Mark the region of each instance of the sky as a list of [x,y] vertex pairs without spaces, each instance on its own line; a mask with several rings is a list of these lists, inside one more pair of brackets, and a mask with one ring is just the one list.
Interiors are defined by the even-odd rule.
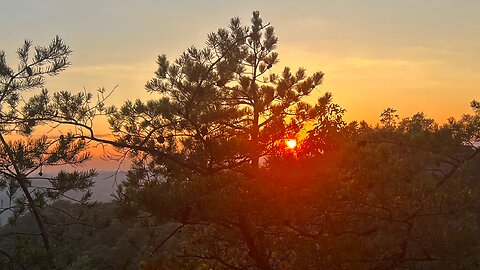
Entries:
[[85,89],[94,91],[99,87],[111,89],[118,84],[118,88],[111,102],[116,103],[129,99],[154,97],[144,91],[144,83],[154,76],[156,56],[165,52],[172,60],[191,45],[204,46],[207,33],[228,25],[229,18],[238,16],[247,24],[253,10],[259,10],[264,20],[275,26],[279,42],[280,66],[304,67],[311,72],[320,70],[326,73],[324,85],[317,90],[318,95],[325,91],[333,92],[335,101],[347,109],[347,120],[364,119],[370,122],[376,122],[381,111],[388,107],[395,107],[403,117],[421,111],[441,122],[451,116],[458,116],[468,111],[468,101],[479,98],[480,68],[480,1],[473,0],[357,1],[305,1],[182,1],[123,1],[119,0],[85,1],[46,0],[42,1],[0,0],[0,49],[6,51],[11,64],[16,64],[14,51],[26,39],[31,39],[36,44],[46,44],[57,34],[75,51],[71,58],[72,66],[57,77],[48,80],[47,88],[54,90],[66,89],[74,91]]
[[279,66],[304,67],[310,72],[321,71],[326,73],[323,85],[313,94],[317,97],[326,91],[332,92],[336,103],[347,109],[346,120],[365,120],[371,123],[378,122],[380,113],[387,107],[395,107],[402,118],[421,111],[441,123],[451,116],[457,117],[469,111],[469,101],[480,98],[480,15],[480,0],[363,0],[337,0],[333,1],[313,0],[241,1],[221,0],[209,1],[97,0],[69,1],[65,0],[17,1],[0,0],[0,50],[5,50],[11,65],[16,66],[15,52],[25,39],[33,40],[36,45],[45,45],[58,34],[74,51],[71,58],[72,66],[58,76],[47,80],[48,90],[93,91],[100,87],[111,89],[118,86],[109,104],[120,104],[123,100],[157,98],[144,90],[145,83],[154,76],[156,56],[164,53],[171,59],[178,57],[182,51],[192,45],[203,48],[208,33],[227,26],[230,18],[238,16],[248,25],[253,10],[259,10],[264,21],[274,26],[279,39],[278,50],[280,57]]

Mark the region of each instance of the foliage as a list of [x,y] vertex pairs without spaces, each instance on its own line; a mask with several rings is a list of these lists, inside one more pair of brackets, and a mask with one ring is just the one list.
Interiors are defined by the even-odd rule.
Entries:
[[[270,71],[278,61],[278,55],[275,51],[277,41],[273,27],[263,23],[258,12],[254,12],[250,27],[243,27],[238,18],[231,19],[229,29],[221,29],[209,35],[206,49],[190,48],[171,64],[163,54],[158,59],[157,76],[146,84],[147,90],[161,94],[159,100],[127,102],[120,108],[111,108],[110,122],[117,139],[116,144],[131,150],[136,163],[128,182],[119,188],[118,200],[128,213],[153,212],[160,222],[172,220],[189,226],[185,230],[206,230],[202,233],[195,233],[202,239],[216,235],[212,253],[228,253],[225,260],[223,255],[199,254],[194,246],[181,256],[215,261],[215,267],[242,264],[270,269],[264,244],[254,239],[261,226],[255,219],[255,201],[251,199],[251,188],[255,188],[260,180],[260,165],[266,158],[282,148],[281,143],[284,138],[295,138],[310,121],[327,112],[329,93],[315,107],[303,101],[322,81],[324,73],[318,72],[308,77],[303,67],[294,72],[287,67],[278,75]],[[208,224],[196,228],[195,224]],[[202,245],[201,250],[207,251]]]
[[[75,270],[98,269],[138,269],[141,261],[147,259],[156,242],[171,230],[173,224],[166,224],[160,227],[147,227],[137,223],[119,220],[116,216],[115,205],[111,203],[98,203],[86,209],[84,205],[61,200],[54,203],[55,209],[49,208],[42,209],[42,215],[50,220],[49,229],[55,229],[56,236],[51,243],[56,246],[56,265],[62,269]],[[5,252],[12,254],[12,258],[0,257],[0,269],[41,269],[48,266],[43,259],[44,252],[38,230],[30,224],[35,221],[31,215],[24,215],[18,219],[16,225],[6,225],[0,228],[0,235],[6,235],[18,231],[33,234],[15,235],[0,240],[0,245]],[[77,223],[70,226],[62,226],[61,230],[54,228],[61,224],[76,222],[69,215],[88,217],[95,222],[88,225]],[[58,209],[63,213],[70,213],[59,215]],[[170,247],[175,245],[171,242]]]
[[[32,42],[27,40],[17,51],[18,67],[15,71],[7,63],[5,52],[0,51],[0,191],[8,193],[9,201],[7,206],[1,205],[0,213],[10,213],[9,223],[13,224],[21,217],[28,213],[32,213],[43,243],[45,256],[43,257],[49,268],[55,268],[54,261],[55,253],[51,244],[51,239],[57,233],[48,229],[48,221],[41,213],[41,209],[51,207],[52,203],[60,199],[71,199],[68,195],[69,190],[83,193],[77,201],[87,204],[91,194],[90,189],[93,185],[92,178],[95,174],[94,170],[84,172],[74,171],[61,171],[56,175],[43,175],[43,168],[51,166],[79,165],[91,157],[87,151],[88,141],[78,138],[86,131],[91,132],[92,119],[103,110],[104,91],[100,90],[97,102],[94,102],[92,93],[83,93],[73,94],[66,91],[58,92],[51,95],[44,87],[46,76],[55,76],[69,66],[69,57],[73,51],[57,36],[49,45],[32,48]],[[52,131],[56,131],[62,135],[53,135]],[[7,257],[13,256],[2,252]]]
[[[117,200],[125,217],[153,215],[156,224],[175,221],[181,226],[171,232],[187,236],[172,254],[178,263],[199,262],[216,269],[395,269],[400,267],[428,269],[449,269],[455,265],[470,269],[478,261],[477,242],[468,239],[478,232],[475,210],[478,204],[478,195],[470,179],[478,151],[478,102],[471,103],[476,113],[440,126],[422,113],[400,120],[392,107],[381,113],[381,125],[373,127],[363,122],[346,123],[343,119],[344,109],[332,102],[331,94],[325,93],[314,106],[303,101],[322,82],[323,72],[307,77],[304,68],[293,74],[287,67],[279,76],[269,70],[279,61],[275,50],[277,39],[271,26],[263,24],[258,13],[254,12],[250,28],[243,27],[237,18],[233,18],[228,29],[221,29],[209,35],[206,49],[190,48],[171,64],[164,55],[158,57],[156,77],[147,83],[146,90],[161,94],[158,100],[127,102],[120,108],[111,108],[110,124],[117,140],[114,144],[131,153],[135,163],[126,180],[118,189]],[[298,138],[303,134],[307,136],[294,151],[283,146],[286,139]],[[157,267],[166,260],[158,258]],[[170,241],[168,237],[158,245]]]

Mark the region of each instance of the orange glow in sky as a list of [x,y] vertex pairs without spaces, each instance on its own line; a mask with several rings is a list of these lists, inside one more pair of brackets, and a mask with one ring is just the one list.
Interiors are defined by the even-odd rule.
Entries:
[[[96,9],[87,1],[64,2],[60,1],[5,1],[1,8],[6,11],[0,17],[2,27],[2,39],[0,50],[5,50],[10,64],[15,66],[15,52],[25,39],[32,39],[35,45],[47,44],[57,34],[73,49],[72,65],[58,76],[46,79],[48,90],[95,91],[99,86],[109,90],[119,85],[107,105],[118,105],[127,100],[159,98],[144,91],[144,84],[155,76],[157,55],[165,53],[172,61],[190,46],[204,47],[207,34],[227,25],[230,18],[238,15],[248,27],[252,11],[259,10],[264,21],[275,27],[279,40],[278,51],[281,62],[271,70],[281,72],[286,65],[294,69],[305,66],[308,74],[321,70],[326,74],[323,84],[316,89],[309,100],[313,102],[326,91],[332,92],[336,103],[347,109],[346,121],[363,120],[373,124],[379,121],[380,112],[389,107],[397,109],[400,117],[407,117],[421,111],[440,122],[445,122],[448,117],[470,112],[468,105],[472,99],[479,99],[478,90],[480,83],[480,39],[478,33],[480,1],[417,1],[413,0],[395,1],[354,1],[300,0],[295,2],[283,0],[247,1],[146,1],[106,0]],[[107,127],[96,126],[107,131]]]
[[[156,99],[160,96],[144,90],[144,84],[155,76],[157,55],[166,54],[171,62],[192,45],[203,49],[208,33],[227,26],[230,18],[238,16],[247,27],[253,10],[259,10],[264,23],[271,23],[279,39],[278,49],[280,63],[268,71],[281,73],[284,66],[290,66],[294,72],[299,67],[305,67],[308,75],[320,70],[326,74],[323,83],[305,100],[313,104],[325,91],[333,92],[333,101],[346,109],[345,121],[365,120],[371,124],[378,123],[381,112],[388,107],[396,108],[401,119],[422,111],[428,116],[442,123],[452,116],[456,118],[470,112],[469,101],[479,99],[480,71],[480,37],[478,33],[480,1],[451,1],[447,0],[427,1],[406,0],[402,1],[338,1],[318,0],[212,1],[147,1],[105,0],[95,8],[87,1],[3,1],[1,14],[0,19],[2,40],[0,49],[6,52],[8,63],[13,67],[17,66],[16,51],[26,38],[33,40],[34,46],[47,44],[58,34],[73,51],[71,59],[72,65],[56,77],[47,78],[45,86],[52,92],[60,90],[95,92],[101,86],[108,91],[118,86],[106,105],[121,106],[125,100]],[[108,136],[110,131],[106,120],[95,123],[95,132]],[[296,148],[296,141],[285,141],[287,149]],[[96,156],[100,150],[92,150]]]

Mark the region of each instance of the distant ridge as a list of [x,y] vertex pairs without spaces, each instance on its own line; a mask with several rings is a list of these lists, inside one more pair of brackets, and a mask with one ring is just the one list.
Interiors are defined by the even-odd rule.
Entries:
[[[95,184],[92,190],[92,201],[105,202],[110,202],[114,199],[113,194],[115,193],[117,184],[121,183],[126,177],[127,172],[123,171],[98,171],[97,175],[94,179]],[[0,204],[2,208],[9,206],[9,199],[5,191],[0,191]],[[0,225],[5,224],[8,220],[8,218],[11,214],[8,210],[0,215]],[[68,195],[76,198],[81,197],[75,192],[69,192]],[[52,176],[56,174],[52,173],[45,173],[44,177],[45,176]],[[39,183],[41,186],[41,182],[36,182]]]

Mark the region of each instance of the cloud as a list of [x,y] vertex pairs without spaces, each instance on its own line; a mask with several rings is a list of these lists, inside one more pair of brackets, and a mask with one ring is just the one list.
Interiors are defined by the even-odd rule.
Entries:
[[133,63],[135,64],[122,65],[116,64],[94,65],[83,65],[85,66],[77,65],[72,66],[68,69],[70,73],[81,73],[92,74],[100,72],[103,73],[108,73],[117,74],[118,72],[125,73],[154,73],[152,67],[149,62],[148,64],[144,63]]

